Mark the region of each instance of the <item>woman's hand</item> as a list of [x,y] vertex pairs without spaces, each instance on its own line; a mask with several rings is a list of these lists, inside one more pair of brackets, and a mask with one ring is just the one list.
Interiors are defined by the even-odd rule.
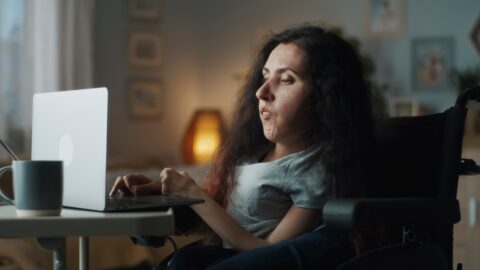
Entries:
[[118,176],[108,196],[112,196],[116,194],[125,195],[144,195],[161,194],[161,182],[150,179],[140,174],[131,174],[129,175],[122,176]]
[[132,174],[118,177],[115,182],[109,195],[112,196],[116,194],[125,195],[137,195],[139,196],[143,195],[166,194],[174,195],[193,198],[200,198],[204,195],[202,190],[188,174],[182,171],[180,172],[170,168],[165,168],[160,175],[160,181],[156,181],[139,174]]
[[171,168],[166,168],[160,173],[161,181],[161,190],[162,194],[166,194],[192,198],[202,198],[204,194],[202,190],[195,182],[186,172],[182,171],[177,171]]

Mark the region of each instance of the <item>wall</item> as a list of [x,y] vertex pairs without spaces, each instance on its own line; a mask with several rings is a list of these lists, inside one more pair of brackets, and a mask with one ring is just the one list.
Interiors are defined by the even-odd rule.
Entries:
[[[107,86],[109,90],[109,126],[108,145],[110,157],[123,156],[127,155],[132,157],[148,155],[161,158],[168,164],[180,163],[180,144],[184,129],[195,108],[199,106],[197,97],[199,93],[198,70],[197,21],[195,17],[195,1],[164,1],[162,19],[156,23],[129,20],[127,16],[127,1],[108,0],[96,1],[95,66],[95,81],[98,86]],[[128,84],[131,79],[154,78],[161,80],[164,88],[163,95],[164,101],[163,115],[157,119],[133,119],[129,111]],[[155,70],[140,70],[129,67],[127,54],[128,42],[128,35],[130,30],[158,30],[162,35],[163,41],[163,63],[162,68]]]
[[[414,91],[411,86],[410,47],[412,39],[418,37],[449,36],[454,38],[454,57],[457,67],[471,66],[480,60],[468,38],[468,33],[480,11],[480,0],[436,0],[406,1],[406,31],[402,37],[388,40],[369,40],[364,33],[364,9],[366,1],[350,0],[308,0],[293,2],[287,0],[239,1],[204,0],[162,0],[162,19],[153,25],[127,19],[127,1],[104,0],[97,1],[95,47],[95,80],[98,85],[106,85],[110,90],[109,156],[135,156],[147,154],[162,158],[168,164],[181,163],[181,140],[187,124],[195,109],[208,107],[219,108],[228,120],[238,90],[243,82],[234,77],[247,69],[257,46],[266,32],[305,22],[321,22],[341,26],[348,34],[360,38],[363,48],[373,56],[378,69],[377,80],[389,84],[389,95],[412,96],[428,107],[432,111],[444,110],[454,102],[456,93],[453,89],[442,89],[435,91]],[[128,110],[128,80],[143,77],[158,77],[163,81],[165,106],[162,118],[153,120],[132,119]],[[148,72],[131,69],[127,63],[127,39],[129,30],[157,28],[163,38],[164,59],[162,69]]]
[[455,1],[451,0],[424,0],[420,1],[407,1],[406,10],[406,31],[403,38],[385,42],[369,42],[370,48],[378,66],[379,71],[377,75],[379,80],[388,82],[394,95],[408,95],[416,98],[434,112],[442,111],[453,104],[458,93],[451,87],[434,91],[416,91],[412,89],[411,44],[413,39],[421,37],[452,37],[454,42],[453,54],[455,66],[459,68],[469,67],[479,62],[480,57],[476,52],[469,38],[469,32],[480,13],[480,2],[472,0]]

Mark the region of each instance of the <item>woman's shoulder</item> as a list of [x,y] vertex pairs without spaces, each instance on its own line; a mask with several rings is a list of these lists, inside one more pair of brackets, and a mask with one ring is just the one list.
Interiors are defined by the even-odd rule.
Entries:
[[307,208],[320,209],[323,205],[326,199],[330,197],[334,193],[333,188],[333,180],[327,172],[323,160],[323,156],[325,148],[321,145],[316,145],[307,149],[296,158],[291,161],[289,169],[284,179],[284,184],[285,188],[291,195],[294,204],[300,207]]
[[314,171],[323,170],[322,160],[321,158],[323,151],[323,146],[316,144],[309,147],[300,151],[290,154],[278,159],[272,161],[264,162],[260,162],[256,159],[248,160],[242,163],[239,167],[240,170],[255,171],[260,170],[265,171],[277,170],[278,172],[282,171],[283,175],[288,176],[296,175],[300,173],[306,173],[313,170]]
[[305,172],[311,170],[323,169],[323,155],[325,148],[322,144],[315,144],[299,152],[292,154],[289,161],[290,165],[290,169],[292,173]]

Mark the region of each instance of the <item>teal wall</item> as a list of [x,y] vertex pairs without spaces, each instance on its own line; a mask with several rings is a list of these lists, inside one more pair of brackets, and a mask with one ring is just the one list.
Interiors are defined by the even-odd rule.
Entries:
[[[97,85],[105,85],[110,88],[110,103],[109,150],[111,156],[136,155],[152,155],[164,159],[167,164],[180,163],[181,139],[191,116],[197,108],[219,108],[228,120],[241,81],[235,78],[247,69],[257,46],[266,32],[305,22],[324,23],[342,27],[346,33],[360,39],[364,50],[374,58],[377,68],[376,80],[389,86],[388,96],[405,96],[414,98],[432,112],[444,110],[454,102],[457,93],[451,86],[443,89],[412,90],[411,45],[412,39],[426,37],[451,37],[454,42],[454,66],[461,68],[478,64],[480,59],[469,40],[468,33],[480,12],[480,0],[428,0],[406,1],[405,9],[406,19],[405,33],[401,37],[383,40],[369,38],[365,34],[365,1],[355,0],[315,0],[291,1],[286,0],[238,1],[208,0],[162,0],[162,18],[156,22],[135,21],[127,17],[127,1],[104,0],[97,1],[95,45],[95,80]],[[155,119],[133,119],[128,112],[128,81],[137,78],[157,78],[162,81],[164,89],[164,109],[162,117]],[[127,48],[128,32],[144,29],[155,30],[162,34],[164,59],[162,67],[154,70],[141,70],[128,67]]]

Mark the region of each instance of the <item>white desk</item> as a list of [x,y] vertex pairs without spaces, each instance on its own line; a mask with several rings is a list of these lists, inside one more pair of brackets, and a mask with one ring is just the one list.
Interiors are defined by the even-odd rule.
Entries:
[[17,217],[14,206],[0,206],[0,238],[31,237],[36,237],[42,246],[55,250],[54,269],[64,269],[64,254],[58,254],[59,250],[55,246],[55,241],[49,240],[62,239],[67,236],[76,236],[80,237],[80,259],[79,261],[81,270],[88,269],[88,236],[126,235],[143,236],[166,236],[174,233],[174,224],[173,211],[170,207],[168,211],[146,212],[106,213],[98,212],[67,209],[62,210],[61,216],[55,217]]

